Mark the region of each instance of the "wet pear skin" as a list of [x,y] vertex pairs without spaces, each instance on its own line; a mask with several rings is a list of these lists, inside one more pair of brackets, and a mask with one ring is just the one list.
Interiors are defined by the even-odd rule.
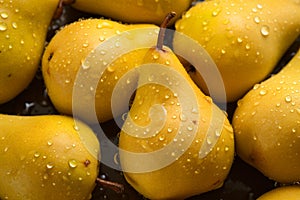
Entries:
[[59,0],[51,0],[39,1],[40,0],[13,1],[5,0],[0,3],[1,10],[0,11],[0,56],[1,63],[0,64],[0,104],[5,103],[11,100],[23,91],[30,83],[34,77],[39,66],[45,43],[47,31],[58,4]]
[[96,184],[95,181],[98,174],[98,159],[100,151],[99,143],[93,131],[86,125],[69,117],[56,115],[34,116],[22,116],[6,115],[0,114],[0,125],[1,129],[0,138],[0,147],[1,151],[0,156],[1,163],[0,170],[0,175],[2,179],[0,183],[0,199],[26,200],[55,199],[70,199],[86,200],[91,198],[91,193]]
[[300,131],[299,126],[300,120],[298,107],[300,102],[299,87],[300,82],[299,78],[300,66],[300,54],[299,51],[292,59],[280,72],[261,83],[256,85],[239,101],[233,117],[233,124],[236,141],[236,149],[237,153],[242,159],[262,172],[266,176],[275,181],[286,183],[298,182],[300,179],[300,157],[299,153],[300,141]]
[[[298,36],[300,32],[300,7],[299,2],[292,0],[288,0],[283,2],[268,0],[262,2],[258,0],[212,0],[198,3],[187,11],[175,24],[176,30],[194,39],[205,48],[215,62],[222,76],[224,83],[228,102],[233,102],[239,99],[257,83],[265,79],[272,71],[283,55]],[[200,73],[190,73],[192,78],[200,88],[202,88],[206,94],[209,94],[207,87]],[[173,42],[174,50],[187,48],[175,35]],[[222,101],[221,94],[214,97],[214,101]]]

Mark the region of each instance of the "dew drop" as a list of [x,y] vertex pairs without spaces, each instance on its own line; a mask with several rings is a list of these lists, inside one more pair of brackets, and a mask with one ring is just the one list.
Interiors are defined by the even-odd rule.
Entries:
[[254,22],[258,24],[258,22],[259,24],[261,20],[260,19],[260,18],[257,16],[254,17]]
[[229,147],[227,146],[225,146],[224,151],[227,152],[229,151]]
[[269,27],[265,25],[263,26],[262,26],[260,31],[262,35],[266,37],[267,36],[269,35]]
[[261,86],[258,84],[256,84],[253,86],[253,90],[255,90],[259,88]]
[[166,140],[165,139],[165,137],[166,136],[163,135],[159,136],[159,140],[162,141]]
[[214,16],[214,17],[218,15],[219,14],[221,10],[219,9],[217,9],[212,12],[212,16]]
[[6,31],[7,29],[7,24],[3,22],[0,22],[0,31]]
[[52,141],[48,141],[47,144],[48,146],[52,146],[53,144],[53,142]]
[[73,126],[74,130],[79,131],[79,127],[76,125]]
[[12,26],[15,30],[16,28],[17,30],[18,26],[16,22],[12,22]]
[[238,43],[242,43],[243,41],[243,39],[239,37],[238,36],[237,41]]
[[100,36],[99,39],[102,43],[105,39],[105,37],[104,36]]
[[8,14],[9,13],[3,12],[0,14],[1,18],[6,19],[8,18]]
[[35,159],[36,158],[40,157],[40,153],[39,152],[35,152],[34,155]]
[[285,99],[286,102],[289,103],[292,101],[292,97],[290,96],[286,96]]
[[261,90],[260,90],[259,94],[262,96],[266,95],[267,91],[263,89]]
[[70,168],[76,168],[77,166],[77,161],[74,159],[72,159],[68,161],[68,164]]
[[186,121],[187,119],[185,115],[184,114],[180,114],[180,116],[179,116],[181,121]]
[[48,169],[52,169],[54,166],[54,164],[52,163],[47,163],[46,168]]
[[260,9],[264,8],[263,7],[261,4],[257,4],[257,8]]
[[245,50],[250,50],[251,47],[250,44],[246,44],[245,48],[247,49]]

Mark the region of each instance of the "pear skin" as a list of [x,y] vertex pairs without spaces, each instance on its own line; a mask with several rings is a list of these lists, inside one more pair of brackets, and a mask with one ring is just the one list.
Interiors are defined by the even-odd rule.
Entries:
[[300,181],[300,157],[299,153],[300,143],[300,130],[299,126],[300,120],[299,111],[300,97],[299,93],[300,87],[299,79],[300,65],[300,50],[285,67],[280,72],[261,83],[256,85],[238,102],[238,106],[233,117],[233,124],[236,141],[236,150],[238,155],[245,161],[256,168],[269,178],[278,182],[287,183]]
[[[119,143],[121,164],[126,180],[140,193],[150,199],[182,199],[221,187],[232,165],[234,154],[234,140],[232,128],[224,113],[213,103],[211,98],[203,94],[192,81],[182,65],[175,55],[170,49],[164,47],[162,51],[155,48],[140,49],[139,55],[144,54],[144,64],[151,63],[150,68],[146,71],[139,72],[139,83],[133,103],[120,133]],[[169,82],[169,86],[175,86],[179,93],[173,91],[164,85],[154,83],[142,84],[142,82],[154,79],[158,77]],[[167,72],[163,74],[152,66],[154,64],[164,65]],[[164,108],[162,113],[158,112],[157,105],[162,105]],[[196,101],[198,106],[193,108],[191,102]],[[183,110],[183,106],[187,106],[187,116]],[[135,157],[135,154],[145,155],[143,158]],[[165,146],[170,146],[169,151],[164,152]],[[201,148],[206,145],[210,145],[205,151]],[[161,150],[164,151],[158,155],[154,153]],[[195,119],[190,118],[190,115],[196,115]],[[188,90],[182,86],[188,84]],[[171,161],[165,164],[166,159]],[[195,94],[190,96],[190,91]],[[191,139],[190,144],[185,144]]]
[[1,162],[0,171],[1,180],[0,185],[0,199],[28,200],[36,200],[47,199],[51,200],[58,199],[71,200],[75,199],[80,200],[86,200],[91,198],[91,193],[95,186],[95,181],[98,174],[98,154],[100,154],[99,143],[96,136],[90,128],[82,123],[69,117],[52,115],[46,116],[20,116],[6,115],[0,114],[0,125],[1,129],[0,138],[0,158]]
[[[207,50],[218,67],[223,79],[227,96],[227,101],[232,102],[237,100],[243,96],[254,84],[259,82],[266,78],[274,68],[290,45],[293,43],[300,33],[300,6],[299,1],[290,0],[273,2],[272,0],[258,1],[260,0],[212,0],[198,3],[189,9],[175,25],[177,31],[190,37],[195,40]],[[204,92],[209,95],[207,88],[202,76],[197,72],[191,72],[191,77]],[[173,42],[175,52],[184,51],[187,47],[175,36]],[[223,101],[216,94],[215,101]]]
[[[85,121],[89,123],[94,123],[103,122],[112,119],[113,115],[111,109],[111,95],[116,84],[125,73],[135,67],[135,63],[140,63],[140,57],[134,57],[129,54],[126,57],[122,57],[120,52],[122,48],[117,43],[113,45],[109,51],[100,49],[98,47],[113,38],[128,30],[154,28],[158,28],[157,26],[144,24],[126,25],[109,20],[101,19],[88,19],[75,22],[66,26],[54,36],[48,45],[43,56],[42,63],[42,70],[49,97],[57,110],[61,113],[69,115],[73,114],[72,107],[73,101],[80,101],[78,98],[73,100],[73,91],[76,84],[76,80],[77,76],[82,76],[82,80],[86,80],[85,85],[89,84],[88,82],[96,79],[99,84],[95,87],[90,86],[84,89],[87,94],[82,94],[81,99],[80,117]],[[114,57],[111,63],[102,61],[102,63],[97,60],[92,63],[85,62],[87,58],[97,47],[100,53],[96,57],[109,55]],[[90,111],[86,111],[85,105],[91,103],[91,98],[95,99],[95,109],[97,112],[98,121],[94,121],[91,117]],[[115,109],[118,114],[123,114],[128,107],[128,102],[120,102],[119,107]],[[92,70],[97,70],[99,65],[106,68],[102,75],[97,76]],[[136,86],[136,81],[133,76],[131,83],[128,83],[128,87],[133,88]],[[150,44],[155,43],[154,39],[149,39]],[[85,71],[82,75],[78,75],[80,70]],[[94,91],[96,91],[94,96],[92,97]],[[131,37],[136,38],[133,34]]]
[[[174,0],[170,1],[140,0],[121,0],[117,1],[101,0],[102,1],[94,0],[76,0],[72,6],[77,9],[83,11],[90,13],[96,14],[110,18],[114,20],[117,20],[128,23],[147,23],[160,25],[164,19],[167,13],[174,11],[178,14],[177,18],[185,11],[190,7],[193,0]],[[176,18],[171,22],[175,22]]]
[[32,80],[39,66],[44,47],[48,27],[51,21],[58,4],[59,0],[50,0],[40,1],[36,0],[18,1],[13,1],[5,0],[0,3],[1,7],[0,14],[1,14],[0,21],[0,58],[1,62],[0,67],[0,104],[7,102],[14,98],[26,88]]
[[280,199],[289,200],[294,200],[299,199],[300,195],[300,187],[296,185],[294,186],[284,186],[277,188],[274,189],[264,194],[257,199],[258,200],[276,200]]

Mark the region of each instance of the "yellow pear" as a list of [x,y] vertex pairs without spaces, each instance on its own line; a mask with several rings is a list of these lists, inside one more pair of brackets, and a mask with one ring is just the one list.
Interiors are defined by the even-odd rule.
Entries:
[[213,103],[211,98],[203,94],[193,82],[176,56],[168,47],[162,45],[161,36],[156,47],[140,49],[136,52],[137,56],[143,55],[144,61],[137,69],[139,76],[138,86],[133,103],[120,133],[119,143],[120,151],[120,163],[126,179],[139,193],[150,199],[182,199],[221,187],[230,170],[234,155],[234,141],[232,128],[224,113]]
[[299,113],[300,97],[299,93],[300,87],[299,75],[300,69],[300,50],[287,65],[277,74],[259,84],[257,84],[238,102],[238,106],[234,114],[233,120],[233,124],[236,140],[236,145],[237,153],[242,159],[262,172],[263,174],[271,179],[284,183],[300,181],[300,157],[299,153],[300,143],[300,117]]
[[37,0],[17,1],[4,0],[0,2],[0,49],[0,104],[4,103],[12,99],[24,90],[32,80],[38,68],[44,47],[44,45],[48,28],[58,4],[59,0],[49,0],[41,1]]
[[[274,68],[280,59],[288,48],[298,36],[300,32],[300,6],[299,1],[292,0],[282,1],[264,0],[266,1],[254,0],[211,0],[198,3],[189,9],[175,25],[177,31],[194,39],[205,48],[215,62],[218,67],[223,79],[226,91],[227,101],[235,101],[242,97],[253,85],[265,79]],[[208,94],[206,83],[203,80],[203,74],[191,70],[190,74],[193,80]],[[180,49],[183,51],[188,48],[175,35],[173,43],[175,50]],[[214,99],[217,101],[222,101],[217,93]]]
[[[165,0],[123,0],[115,1],[103,0],[99,1],[95,0],[76,0],[72,6],[79,10],[104,16],[117,20],[128,23],[152,23],[160,25],[168,12],[173,11],[180,15],[190,7],[193,0],[171,0],[173,1]],[[175,22],[175,19],[172,21]]]
[[[97,119],[101,122],[109,120],[113,118],[113,114],[111,110],[111,98],[115,85],[124,74],[134,68],[136,63],[139,63],[140,57],[134,57],[129,54],[125,58],[121,54],[125,47],[120,45],[118,37],[123,37],[122,33],[131,30],[145,30],[151,32],[157,27],[154,25],[143,24],[127,25],[112,21],[103,19],[85,19],[73,23],[66,26],[55,35],[47,46],[42,59],[42,69],[43,75],[49,96],[55,107],[59,112],[70,115],[73,114],[73,104],[79,102],[81,106],[77,109],[81,119],[92,124],[96,122],[91,115],[90,110],[85,108],[95,101],[95,109],[97,113]],[[116,111],[119,115],[124,113],[128,106],[128,102],[124,102],[120,101]],[[128,87],[135,88],[136,82],[132,76],[132,81],[127,83]],[[151,45],[154,41],[154,36],[144,37]],[[83,87],[82,91],[73,93],[75,87]],[[135,38],[134,32],[126,34],[128,38]],[[105,57],[109,57],[108,61],[101,60],[100,56]],[[89,82],[97,82],[98,84],[94,85]],[[96,72],[103,68],[103,72]],[[112,45],[111,41],[116,41]]]
[[55,199],[74,200],[86,200],[91,198],[91,193],[94,188],[96,179],[98,174],[98,155],[100,152],[98,140],[93,131],[86,125],[69,117],[53,115],[43,116],[20,116],[6,115],[0,114],[0,125],[1,129],[0,138],[0,158],[1,162],[0,171],[1,180],[0,185],[0,199],[28,200]]
[[281,199],[288,200],[295,200],[299,199],[300,195],[300,186],[294,185],[296,186],[284,186],[277,188],[274,189],[264,194],[257,199],[258,200],[277,200]]

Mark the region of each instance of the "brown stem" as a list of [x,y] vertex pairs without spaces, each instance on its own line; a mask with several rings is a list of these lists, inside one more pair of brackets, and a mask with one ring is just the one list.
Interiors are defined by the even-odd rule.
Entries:
[[109,188],[113,190],[118,193],[122,193],[124,191],[124,187],[123,185],[118,183],[105,180],[101,179],[102,178],[97,178],[96,181],[98,183],[105,187]]
[[175,12],[172,12],[168,13],[161,25],[160,28],[157,42],[156,47],[158,50],[162,50],[165,36],[166,29],[168,25],[172,18],[173,18],[177,15],[176,14]]
[[64,5],[69,5],[75,3],[76,0],[59,0],[59,2],[56,10],[53,16],[53,19],[57,19],[60,18],[61,14],[62,16],[63,10]]

